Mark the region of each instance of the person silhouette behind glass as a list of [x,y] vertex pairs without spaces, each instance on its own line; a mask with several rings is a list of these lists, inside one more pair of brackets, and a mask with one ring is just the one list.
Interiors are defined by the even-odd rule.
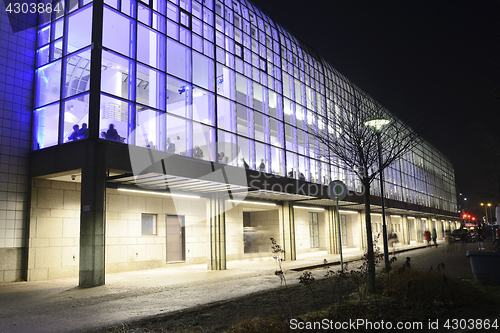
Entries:
[[81,128],[78,131],[77,135],[77,139],[81,139],[88,138],[89,132],[86,123],[83,123]]
[[176,149],[175,147],[175,143],[172,143],[170,138],[168,138],[167,141],[167,152],[173,154],[174,154]]
[[120,137],[117,132],[115,128],[114,129],[114,124],[110,124],[109,127],[109,128],[106,133],[106,139],[109,140],[115,141],[119,141]]
[[73,127],[73,132],[69,135],[68,140],[68,141],[72,141],[77,140],[77,134],[79,130],[79,125],[77,124],[76,123]]
[[259,171],[261,172],[265,172],[265,166],[264,159],[261,159],[261,162],[259,166]]
[[193,157],[198,158],[200,159],[204,157],[204,154],[202,149],[197,145],[194,147],[193,156]]

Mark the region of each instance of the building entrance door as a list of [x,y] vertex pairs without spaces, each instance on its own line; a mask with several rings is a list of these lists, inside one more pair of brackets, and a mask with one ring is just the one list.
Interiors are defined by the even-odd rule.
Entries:
[[184,216],[170,215],[166,215],[166,246],[167,252],[166,254],[167,262],[174,262],[185,261],[185,229]]

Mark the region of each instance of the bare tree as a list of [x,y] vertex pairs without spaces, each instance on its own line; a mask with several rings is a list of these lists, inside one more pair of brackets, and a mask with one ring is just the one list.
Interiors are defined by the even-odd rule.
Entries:
[[[319,124],[309,125],[309,132],[313,133],[318,142],[318,155],[326,158],[334,166],[353,171],[362,183],[364,195],[368,266],[368,291],[375,292],[375,263],[370,213],[370,188],[373,181],[389,166],[409,152],[417,145],[422,142],[422,137],[390,113],[359,89],[354,88],[353,93],[345,99],[337,98],[327,110],[327,124]],[[390,121],[378,134],[374,128],[367,126],[365,122],[374,119],[385,119]],[[380,134],[381,158],[379,163],[378,136]]]

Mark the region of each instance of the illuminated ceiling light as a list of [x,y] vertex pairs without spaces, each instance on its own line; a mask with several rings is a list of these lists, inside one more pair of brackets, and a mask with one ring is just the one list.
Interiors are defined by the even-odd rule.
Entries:
[[190,198],[194,199],[198,199],[200,198],[199,196],[191,195],[174,194],[162,192],[145,191],[126,189],[122,188],[118,188],[119,191],[130,192],[145,194],[161,195],[165,196],[178,197]]
[[370,215],[377,216],[382,216],[382,214],[378,213],[370,213]]
[[303,209],[312,210],[316,210],[323,211],[326,209],[322,208],[314,207],[298,206],[292,206],[295,208]]
[[401,217],[400,215],[390,215],[390,217],[398,218],[402,218]]
[[355,211],[343,210],[339,210],[339,213],[350,214],[357,214],[360,212]]
[[414,219],[416,218],[412,216],[408,216],[407,219]]
[[276,204],[272,203],[256,202],[240,200],[228,200],[226,201],[238,203],[251,204],[261,205],[272,206],[276,206]]

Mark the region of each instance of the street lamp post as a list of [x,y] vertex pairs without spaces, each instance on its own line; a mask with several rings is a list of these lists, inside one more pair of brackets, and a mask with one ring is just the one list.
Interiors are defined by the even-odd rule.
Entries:
[[491,203],[488,203],[489,210],[490,212],[491,223],[492,225],[494,221],[493,220],[493,215],[491,209],[491,205],[492,207]]
[[378,152],[379,166],[380,178],[381,200],[382,213],[383,231],[384,260],[386,269],[390,268],[389,267],[389,253],[388,246],[387,229],[385,213],[384,185],[383,182],[383,170],[381,169],[382,163],[381,140],[381,135],[382,127],[390,122],[389,120],[380,118],[366,121],[365,124],[367,126],[374,127],[377,138]]
[[[488,214],[486,206],[484,203],[479,204],[482,206],[484,206],[485,210],[486,219],[486,223],[488,223],[489,219],[488,218]],[[491,207],[491,203],[487,203],[489,204],[487,205]]]

